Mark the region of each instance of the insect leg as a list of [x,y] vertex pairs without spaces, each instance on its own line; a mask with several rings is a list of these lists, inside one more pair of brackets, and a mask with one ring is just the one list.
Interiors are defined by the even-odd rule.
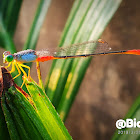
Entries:
[[[30,67],[26,65],[22,64],[19,65],[28,69],[28,78],[30,78]],[[25,72],[25,71],[24,70],[24,72]]]
[[19,74],[14,77],[13,79],[17,78],[21,73],[21,72],[17,64],[18,63],[13,63],[13,65],[15,65],[17,69]]

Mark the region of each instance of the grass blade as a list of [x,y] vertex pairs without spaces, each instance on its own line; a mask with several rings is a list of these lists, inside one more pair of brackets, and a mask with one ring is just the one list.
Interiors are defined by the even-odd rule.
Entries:
[[[0,15],[1,19],[0,20],[1,24],[0,31],[1,29],[0,38],[0,44],[2,47],[6,47],[7,50],[11,51],[12,48],[13,50],[12,52],[15,52],[16,51],[15,48],[13,48],[13,43],[11,44],[12,46],[9,46],[10,42],[9,44],[4,40],[6,40],[6,36],[4,33],[5,31],[8,37],[9,35],[11,38],[14,34],[16,27],[19,14],[20,8],[21,8],[22,0],[13,0],[11,1],[7,0],[4,0],[0,1]],[[8,41],[9,39],[9,37],[7,39]],[[9,48],[11,47],[11,49]]]
[[22,0],[11,0],[13,1],[9,1],[7,6],[7,10],[5,11],[4,22],[5,26],[6,24],[6,29],[11,37],[12,35],[13,37],[16,27],[17,23],[20,10],[22,2]]
[[13,41],[6,29],[5,25],[4,25],[2,17],[0,15],[0,41],[2,41],[1,44],[3,44],[3,47],[6,47],[4,48],[12,53],[15,53],[16,51],[16,49]]
[[47,12],[50,4],[51,2],[51,0],[40,0],[40,1],[35,17],[33,23],[31,27],[31,30],[30,30],[28,38],[24,46],[23,50],[30,49],[35,49],[36,43],[37,42],[40,30],[41,27],[43,23]]
[[[5,120],[2,108],[0,105],[0,117],[1,115],[0,124],[0,138],[3,139],[10,140],[10,138],[9,134]],[[0,102],[1,102],[1,101],[0,100]]]
[[1,81],[3,89],[2,90],[2,106],[6,122],[7,122],[7,126],[10,136],[11,139],[51,139],[71,139],[71,137],[68,132],[56,111],[55,110],[51,103],[42,89],[33,81],[27,81],[27,78],[26,81],[27,89],[28,89],[30,96],[13,82],[13,80],[10,74],[9,73],[5,74],[7,71],[3,66],[2,71],[3,75],[1,77],[3,76],[3,83],[1,79]]
[[71,139],[71,137],[65,127],[63,123],[59,117],[57,113],[52,105],[50,101],[43,90],[32,80],[31,81],[31,82],[26,80],[26,86],[29,92],[30,96],[31,96],[34,103],[34,105],[38,113],[38,114],[44,125],[44,126],[49,134],[52,140],[53,139]]

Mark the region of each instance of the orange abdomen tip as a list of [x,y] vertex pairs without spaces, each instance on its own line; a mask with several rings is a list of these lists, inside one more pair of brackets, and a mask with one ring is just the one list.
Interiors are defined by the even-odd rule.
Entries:
[[37,61],[42,62],[54,59],[56,58],[53,56],[41,56],[43,57],[39,57],[38,56]]
[[129,50],[125,53],[128,54],[140,55],[140,49],[136,50]]

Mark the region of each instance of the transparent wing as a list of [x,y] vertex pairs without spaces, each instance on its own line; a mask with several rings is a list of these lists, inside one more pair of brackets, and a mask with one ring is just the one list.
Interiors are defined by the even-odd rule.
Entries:
[[39,51],[36,51],[36,54],[39,56],[56,56],[54,57],[61,56],[71,56],[82,55],[93,54],[97,54],[107,52],[108,52],[112,49],[107,45],[109,44],[105,41],[100,39],[97,41],[90,41],[82,43],[76,44],[70,45],[72,46],[67,46],[54,49],[47,49]]

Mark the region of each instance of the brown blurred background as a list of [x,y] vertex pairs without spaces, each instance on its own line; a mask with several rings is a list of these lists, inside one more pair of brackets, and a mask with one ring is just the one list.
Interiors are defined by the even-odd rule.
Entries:
[[[66,121],[66,126],[73,138],[77,140],[91,140],[95,139],[101,140],[106,139],[110,139],[114,133],[116,128],[115,123],[117,119],[123,118],[136,98],[139,94],[140,90],[140,56],[124,55],[113,55],[111,56],[103,56],[95,57],[92,61],[87,71],[74,104]],[[140,0],[123,0],[121,5],[105,30],[101,38],[107,41],[112,48],[116,47],[119,49],[127,49],[140,48],[140,15],[139,17],[140,9]],[[60,38],[62,32],[70,10],[72,6],[73,0],[52,0],[46,19],[42,28],[37,46],[37,49],[46,48],[49,46],[56,47]],[[23,45],[26,39],[38,4],[39,0],[30,1],[28,0],[24,0],[15,36],[15,42],[17,46],[19,51]],[[41,69],[43,77],[46,77],[52,62],[45,62],[41,65]],[[32,68],[31,74],[33,78],[37,81],[35,66],[35,63]]]

